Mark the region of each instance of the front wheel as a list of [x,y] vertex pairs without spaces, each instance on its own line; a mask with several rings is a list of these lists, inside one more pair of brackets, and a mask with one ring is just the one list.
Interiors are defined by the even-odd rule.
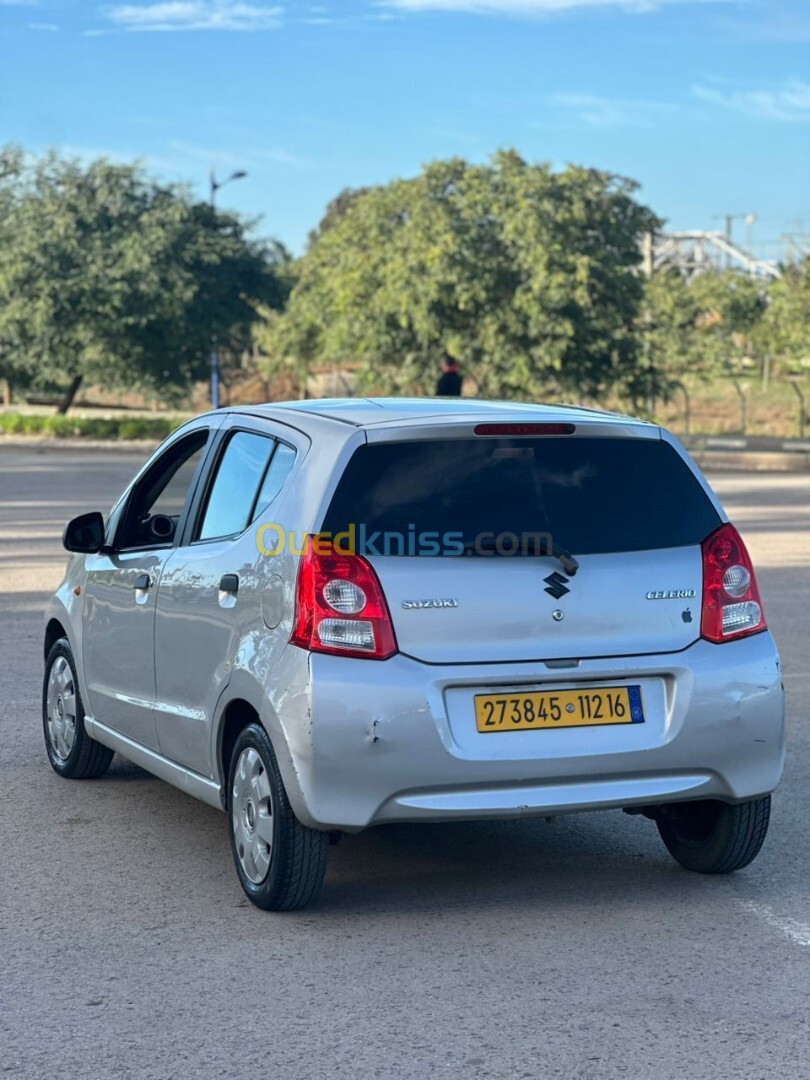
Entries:
[[672,856],[686,869],[707,874],[727,874],[747,866],[758,854],[766,836],[769,823],[771,800],[770,795],[738,804],[731,805],[712,800],[670,805],[660,809],[656,817],[657,826],[664,843]]
[[46,661],[42,700],[44,738],[50,764],[59,775],[71,779],[85,779],[98,778],[106,772],[113,757],[113,751],[88,736],[84,723],[84,711],[71,647],[67,639],[63,638],[55,642],[48,654]]
[[277,911],[299,909],[310,903],[320,892],[326,868],[330,834],[306,827],[298,820],[289,804],[270,739],[261,725],[254,723],[245,728],[239,736],[232,754],[228,782],[229,831],[235,867],[244,892],[257,907]]

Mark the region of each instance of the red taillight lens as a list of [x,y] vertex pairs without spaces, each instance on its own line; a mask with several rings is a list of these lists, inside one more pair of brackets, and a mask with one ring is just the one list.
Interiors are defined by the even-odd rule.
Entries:
[[703,563],[703,592],[701,633],[704,638],[714,643],[721,643],[764,630],[766,623],[752,563],[743,541],[732,524],[724,524],[702,543]]
[[330,549],[326,555],[322,553],[326,545],[316,538],[308,541],[301,557],[297,585],[295,620],[290,642],[310,651],[381,660],[387,659],[398,651],[387,602],[376,573],[366,559],[356,554],[340,554]]

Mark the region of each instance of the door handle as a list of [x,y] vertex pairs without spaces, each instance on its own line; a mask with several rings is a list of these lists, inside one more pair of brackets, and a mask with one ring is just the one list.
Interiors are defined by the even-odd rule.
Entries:
[[133,589],[140,591],[148,590],[151,586],[153,584],[151,576],[147,573],[143,573],[136,578],[133,584]]
[[230,573],[222,576],[219,586],[219,590],[235,596],[238,592],[239,582],[239,575],[234,573]]

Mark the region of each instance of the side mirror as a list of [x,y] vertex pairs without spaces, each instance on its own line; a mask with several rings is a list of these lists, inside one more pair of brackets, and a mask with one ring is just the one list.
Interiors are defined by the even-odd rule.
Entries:
[[84,553],[98,553],[104,545],[105,531],[105,526],[102,514],[96,511],[78,516],[69,522],[63,531],[63,545],[69,552]]

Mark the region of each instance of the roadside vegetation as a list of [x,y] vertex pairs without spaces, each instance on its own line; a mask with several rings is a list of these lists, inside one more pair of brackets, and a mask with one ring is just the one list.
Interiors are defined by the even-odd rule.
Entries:
[[[172,417],[64,418],[89,385],[171,411],[191,410],[191,389],[207,379],[213,341],[223,356],[226,384],[243,388],[251,377],[270,396],[308,395],[326,372],[350,393],[432,393],[439,357],[446,352],[462,361],[469,391],[483,397],[584,400],[666,418],[679,414],[694,432],[707,423],[720,430],[767,429],[767,411],[747,406],[779,384],[793,435],[801,430],[804,388],[810,372],[810,261],[783,267],[780,278],[768,284],[732,272],[700,274],[689,283],[674,268],[642,273],[642,241],[663,222],[640,200],[633,181],[593,169],[528,163],[513,151],[500,152],[486,165],[455,159],[430,163],[417,177],[338,194],[299,259],[292,259],[279,243],[258,239],[258,225],[194,199],[190,189],[156,182],[137,164],[74,160],[51,154],[36,159],[11,146],[0,150],[0,372],[7,410],[23,400],[50,401],[59,416],[0,413],[0,432],[59,434],[85,432],[104,438],[160,437]],[[699,405],[715,398],[723,414],[712,421]]]
[[0,413],[0,433],[7,435],[35,436],[45,438],[83,437],[98,440],[147,441],[154,442],[163,440],[189,417],[183,416],[162,415],[148,418],[127,416],[97,417],[54,415],[45,416],[36,414],[9,411]]

